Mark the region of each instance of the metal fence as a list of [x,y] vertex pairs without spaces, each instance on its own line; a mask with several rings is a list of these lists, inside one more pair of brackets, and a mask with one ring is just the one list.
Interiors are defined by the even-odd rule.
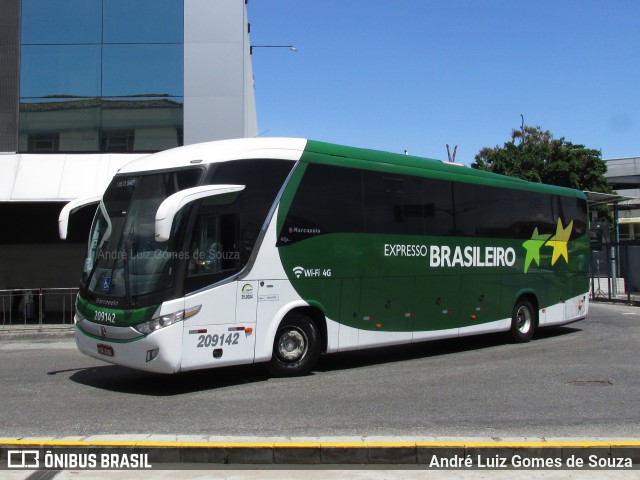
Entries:
[[591,262],[591,300],[596,301],[604,301],[634,303],[640,302],[640,241],[592,245]]
[[1,322],[0,329],[5,329],[22,326],[27,327],[51,325],[72,325],[75,312],[75,300],[78,292],[78,288],[40,288],[38,289],[12,289],[0,290],[0,307],[1,311],[0,318]]

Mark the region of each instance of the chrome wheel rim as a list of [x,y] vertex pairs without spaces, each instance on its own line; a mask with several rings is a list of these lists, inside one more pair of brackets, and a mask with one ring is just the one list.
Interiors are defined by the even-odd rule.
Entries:
[[277,352],[279,357],[286,362],[294,362],[299,360],[304,357],[308,349],[308,343],[306,335],[302,330],[295,328],[289,328],[280,335],[277,345]]
[[532,325],[532,318],[531,311],[525,306],[520,306],[516,314],[516,318],[517,322],[516,326],[519,332],[523,334],[527,334],[530,330]]

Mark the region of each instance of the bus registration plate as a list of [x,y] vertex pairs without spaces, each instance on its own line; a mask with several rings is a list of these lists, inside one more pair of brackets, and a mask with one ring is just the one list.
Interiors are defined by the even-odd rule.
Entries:
[[98,353],[102,355],[113,357],[114,355],[114,351],[112,346],[103,344],[98,344],[97,347]]

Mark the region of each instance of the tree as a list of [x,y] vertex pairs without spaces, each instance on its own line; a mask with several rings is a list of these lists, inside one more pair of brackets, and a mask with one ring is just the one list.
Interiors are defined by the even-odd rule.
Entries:
[[512,130],[510,142],[505,143],[503,147],[484,148],[476,155],[471,167],[532,181],[573,188],[579,190],[606,193],[614,193],[604,175],[607,170],[607,165],[601,158],[601,151],[593,149],[588,149],[583,145],[576,145],[565,140],[565,138],[555,139],[549,131],[542,131],[540,127],[523,126],[520,130]]

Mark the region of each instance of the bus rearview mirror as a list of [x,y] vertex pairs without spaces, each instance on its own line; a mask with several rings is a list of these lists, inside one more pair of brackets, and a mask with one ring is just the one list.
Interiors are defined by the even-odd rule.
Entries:
[[159,206],[155,218],[155,241],[165,241],[169,239],[174,217],[181,208],[190,203],[197,200],[209,197],[225,195],[231,196],[227,201],[232,202],[241,191],[245,189],[245,185],[206,185],[182,190],[166,198]]
[[75,199],[66,204],[61,211],[59,215],[58,225],[59,229],[59,236],[61,240],[66,240],[68,232],[68,224],[70,215],[83,207],[91,204],[100,202],[102,198],[102,194]]

